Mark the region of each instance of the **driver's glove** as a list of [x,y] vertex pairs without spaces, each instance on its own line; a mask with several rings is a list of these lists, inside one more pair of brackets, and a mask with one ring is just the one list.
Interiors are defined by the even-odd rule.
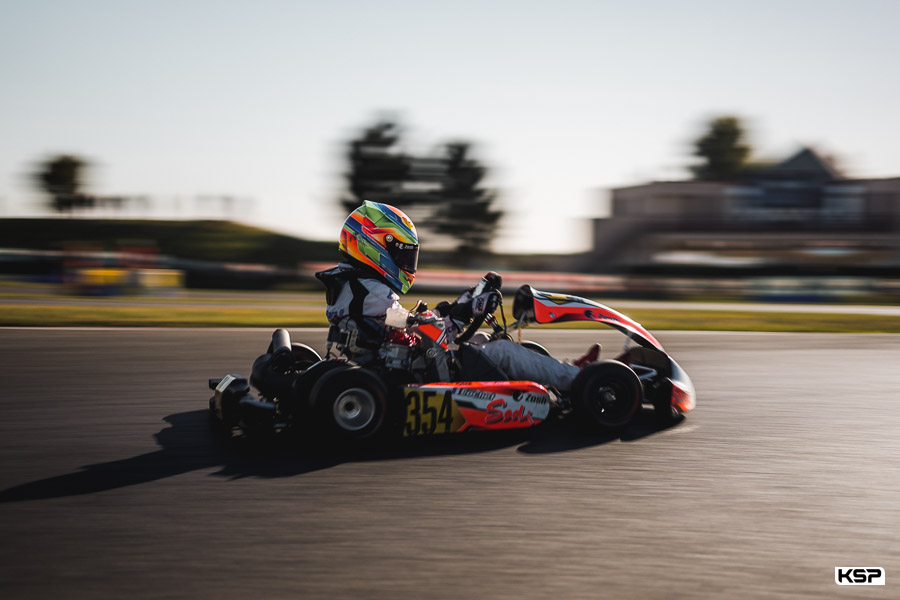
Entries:
[[451,317],[462,322],[466,322],[472,318],[471,305],[473,288],[470,288],[452,303],[444,301],[439,303],[435,308],[435,312],[442,317]]
[[497,309],[500,301],[500,293],[493,290],[484,293],[472,299],[471,304],[472,317],[479,318],[487,314],[492,313]]
[[465,291],[452,303],[446,302],[442,302],[437,305],[435,309],[436,313],[444,318],[448,330],[452,335],[452,337],[462,332],[473,318],[472,303],[472,293],[474,287]]
[[473,317],[472,308],[472,296],[470,291],[465,291],[458,299],[448,306],[447,315],[447,323],[452,326],[454,332],[454,337],[463,332]]
[[[473,298],[471,290],[467,290],[452,304],[446,306],[444,314],[448,315],[457,332],[462,332],[473,318],[480,318],[496,309],[500,300],[500,294],[496,291],[485,292]],[[444,307],[438,306],[439,310]]]
[[468,323],[473,318],[472,303],[472,290],[471,288],[462,294],[450,305],[449,314],[453,320],[464,323]]

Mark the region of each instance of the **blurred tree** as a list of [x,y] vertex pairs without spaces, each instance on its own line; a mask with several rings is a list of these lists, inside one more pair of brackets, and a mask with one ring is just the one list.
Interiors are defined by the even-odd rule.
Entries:
[[732,180],[740,177],[750,152],[749,146],[744,143],[744,130],[738,117],[724,116],[712,120],[706,133],[695,141],[695,150],[694,155],[703,159],[703,163],[692,168],[696,179],[705,180]]
[[402,130],[394,121],[382,120],[363,131],[361,135],[348,143],[347,157],[351,166],[346,176],[349,192],[339,200],[346,214],[359,207],[364,200],[387,203],[404,210],[417,226],[421,242],[431,234],[446,236],[460,253],[484,253],[488,248],[501,214],[491,208],[497,195],[478,187],[487,170],[470,156],[470,145],[464,141],[444,145],[437,156],[414,156],[403,151],[401,146]]
[[484,253],[489,250],[494,233],[502,216],[502,211],[495,209],[493,205],[497,197],[495,192],[484,189],[479,186],[486,173],[486,168],[469,156],[470,144],[463,142],[457,142],[444,145],[445,174],[443,187],[440,194],[440,203],[430,224],[437,233],[448,235],[456,242],[456,249],[459,254],[470,256]]
[[341,198],[341,204],[347,214],[360,206],[364,200],[400,205],[405,205],[403,187],[409,176],[411,165],[410,158],[401,150],[400,143],[402,132],[399,126],[394,122],[383,120],[364,130],[360,137],[349,142],[347,155],[350,165],[350,170],[346,176],[350,195]]
[[82,183],[82,169],[87,163],[75,156],[67,155],[61,155],[49,159],[40,165],[34,176],[37,184],[41,190],[50,196],[52,208],[59,212],[65,212],[80,208],[90,207],[94,205],[94,198],[81,193]]

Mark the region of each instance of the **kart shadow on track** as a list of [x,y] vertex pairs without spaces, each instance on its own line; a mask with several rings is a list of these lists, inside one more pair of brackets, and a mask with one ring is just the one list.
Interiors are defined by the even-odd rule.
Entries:
[[91,494],[150,482],[198,470],[220,468],[214,475],[231,479],[247,477],[289,477],[326,469],[348,462],[399,460],[427,456],[449,456],[491,451],[518,445],[518,451],[528,454],[541,454],[569,451],[604,444],[615,440],[636,441],[665,429],[652,418],[652,411],[644,411],[624,430],[617,432],[600,432],[576,429],[572,424],[557,420],[533,429],[470,433],[464,436],[438,436],[433,438],[405,440],[375,448],[326,452],[295,438],[280,439],[267,444],[253,443],[245,439],[228,439],[211,427],[207,409],[169,415],[164,419],[169,425],[154,436],[161,449],[126,459],[88,465],[76,472],[30,482],[0,491],[0,503],[28,501]]
[[679,425],[680,421],[668,424],[661,424],[652,409],[645,408],[625,428],[618,430],[598,430],[563,420],[558,420],[547,423],[535,429],[527,442],[518,448],[519,452],[530,454],[546,454],[576,450],[608,443],[617,440],[624,442],[634,442]]

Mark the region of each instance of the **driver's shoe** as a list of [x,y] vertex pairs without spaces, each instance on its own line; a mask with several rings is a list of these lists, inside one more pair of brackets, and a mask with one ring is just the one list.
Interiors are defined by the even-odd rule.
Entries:
[[579,368],[582,368],[588,364],[595,362],[599,357],[602,347],[599,343],[595,343],[587,352],[587,353],[573,362],[573,364]]

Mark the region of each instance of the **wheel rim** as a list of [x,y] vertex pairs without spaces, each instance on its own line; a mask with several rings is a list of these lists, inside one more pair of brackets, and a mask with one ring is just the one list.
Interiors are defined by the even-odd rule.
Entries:
[[335,421],[340,428],[350,431],[359,431],[369,425],[375,418],[377,404],[375,399],[370,392],[360,388],[352,388],[341,393],[333,404],[333,413]]
[[630,395],[627,386],[613,385],[602,385],[597,388],[594,403],[594,409],[599,417],[604,420],[616,422],[628,416],[631,408],[630,403],[628,400]]

